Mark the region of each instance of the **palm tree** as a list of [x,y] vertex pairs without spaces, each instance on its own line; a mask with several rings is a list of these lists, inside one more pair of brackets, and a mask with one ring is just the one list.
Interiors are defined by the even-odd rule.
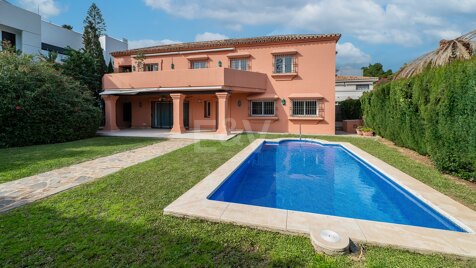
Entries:
[[476,54],[476,43],[472,40],[476,38],[476,30],[475,30],[452,40],[441,40],[439,48],[416,59],[412,62],[404,66],[398,71],[394,77],[394,79],[409,78],[423,72],[428,67],[436,67],[446,65],[455,60],[467,60]]

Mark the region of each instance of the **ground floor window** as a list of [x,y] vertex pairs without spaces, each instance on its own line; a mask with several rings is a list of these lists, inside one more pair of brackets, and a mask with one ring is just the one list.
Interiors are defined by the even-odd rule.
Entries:
[[275,114],[275,101],[250,101],[250,115],[253,116],[274,116]]
[[210,118],[211,116],[211,102],[209,101],[204,101],[204,117],[206,118]]
[[293,100],[292,103],[292,115],[295,116],[318,116],[318,101],[316,100]]

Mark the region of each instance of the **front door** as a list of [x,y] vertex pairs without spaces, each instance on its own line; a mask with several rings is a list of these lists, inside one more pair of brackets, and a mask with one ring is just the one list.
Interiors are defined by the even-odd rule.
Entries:
[[[173,126],[173,106],[172,102],[155,102],[154,105],[153,116],[152,120],[153,124],[152,128],[156,128],[171,129]],[[189,127],[189,102],[184,102],[183,109],[184,114],[183,118],[184,122],[184,127],[188,129]]]
[[173,107],[172,102],[155,102],[154,106],[153,119],[153,126],[154,128],[158,128],[171,129],[173,125]]

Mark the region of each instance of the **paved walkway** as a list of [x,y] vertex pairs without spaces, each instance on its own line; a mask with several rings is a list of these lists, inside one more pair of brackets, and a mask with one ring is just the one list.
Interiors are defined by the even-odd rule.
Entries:
[[144,128],[146,129],[123,129],[115,131],[109,131],[101,130],[96,133],[99,135],[104,136],[127,137],[150,137],[172,139],[182,139],[205,140],[213,140],[226,141],[243,132],[241,131],[232,131],[229,135],[223,134],[218,134],[211,130],[194,130],[188,131],[180,134],[172,133],[170,129]]
[[84,183],[90,182],[105,176],[116,172],[122,169],[151,159],[168,153],[196,142],[192,140],[178,139],[174,139],[161,142],[148,146],[92,160],[32,176],[1,184],[0,185],[0,213],[4,212],[66,190]]

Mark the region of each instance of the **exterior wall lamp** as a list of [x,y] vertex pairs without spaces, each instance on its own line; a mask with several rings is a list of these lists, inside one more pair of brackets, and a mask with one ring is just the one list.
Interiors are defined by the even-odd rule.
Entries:
[[286,105],[286,101],[283,97],[283,99],[281,99],[281,103],[284,107]]

